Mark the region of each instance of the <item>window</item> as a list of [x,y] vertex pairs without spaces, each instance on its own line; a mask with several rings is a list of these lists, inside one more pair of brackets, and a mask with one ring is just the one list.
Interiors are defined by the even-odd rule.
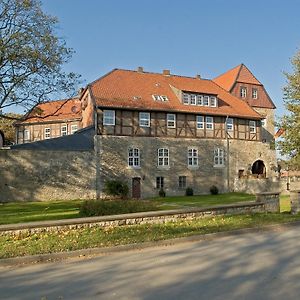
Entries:
[[160,101],[161,99],[159,95],[152,95],[153,99],[156,101]]
[[204,127],[204,117],[202,116],[196,116],[197,128],[198,129],[203,129]]
[[165,148],[162,148],[158,149],[158,166],[169,166],[169,149]]
[[140,112],[139,115],[139,126],[142,127],[150,127],[150,113],[146,112]]
[[217,98],[215,96],[211,96],[210,99],[210,106],[212,107],[216,107],[217,105]]
[[203,96],[201,95],[197,95],[197,105],[202,106],[203,106]]
[[185,93],[183,93],[183,103],[186,105],[190,104],[189,103],[189,94]]
[[206,119],[206,129],[211,130],[213,129],[213,117],[211,117],[207,116]]
[[250,133],[256,133],[256,122],[254,121],[249,121],[249,129]]
[[240,95],[242,98],[246,98],[247,94],[247,88],[245,87],[240,87]]
[[44,135],[45,139],[49,139],[51,136],[51,129],[49,128],[45,128],[44,131]]
[[233,118],[227,118],[226,123],[226,127],[227,131],[233,131]]
[[24,141],[29,141],[30,139],[30,131],[27,129],[25,129],[24,132]]
[[209,106],[209,96],[204,96],[203,99],[203,105],[205,106]]
[[258,90],[256,88],[252,88],[252,98],[254,99],[258,99]]
[[168,101],[168,97],[164,95],[162,95],[160,96],[161,100],[162,101]]
[[261,121],[261,125],[262,127],[266,127],[266,119],[262,119]]
[[176,115],[174,114],[167,114],[167,127],[170,128],[175,128],[176,126]]
[[64,124],[62,125],[61,126],[61,136],[63,136],[67,135],[67,126],[68,125]]
[[113,110],[104,110],[103,113],[103,125],[115,125],[115,111]]
[[133,167],[140,167],[140,152],[138,148],[131,148],[129,149],[128,150],[128,166]]
[[190,96],[190,105],[196,105],[196,95],[192,94]]
[[168,97],[164,95],[152,95],[153,99],[156,101],[168,101]]
[[179,176],[178,187],[181,189],[186,188],[186,176]]
[[198,149],[193,148],[189,148],[191,149],[188,149],[188,166],[198,166]]
[[78,129],[78,128],[77,124],[73,124],[75,125],[71,125],[71,134],[74,134]]
[[221,148],[216,148],[214,151],[214,166],[216,167],[220,167],[224,166],[224,150]]
[[164,188],[164,177],[163,177],[159,176],[161,177],[156,177],[156,187],[157,189],[161,189]]

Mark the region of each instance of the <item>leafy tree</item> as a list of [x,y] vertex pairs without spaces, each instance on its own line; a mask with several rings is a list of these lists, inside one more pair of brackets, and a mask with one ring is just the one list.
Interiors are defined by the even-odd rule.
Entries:
[[41,2],[38,0],[0,0],[0,110],[9,106],[18,105],[29,108],[42,101],[49,100],[49,96],[57,96],[62,97],[62,93],[67,94],[63,96],[71,97],[74,96],[79,80],[79,75],[72,73],[66,73],[62,70],[62,66],[70,60],[74,50],[67,47],[65,41],[61,38],[57,37],[55,33],[55,28],[58,22],[57,19],[44,13],[41,8]]
[[291,60],[293,69],[292,73],[285,73],[287,80],[287,84],[284,88],[284,96],[285,106],[288,112],[288,113],[281,118],[280,122],[280,126],[283,130],[283,140],[278,142],[281,153],[287,155],[291,158],[290,163],[295,166],[300,166],[300,51],[298,51],[295,56]]
[[15,142],[15,129],[13,125],[13,124],[15,121],[15,119],[19,119],[23,116],[20,114],[8,113],[4,115],[4,119],[0,117],[0,130],[3,131],[3,132],[5,136],[5,143],[7,144],[11,144]]

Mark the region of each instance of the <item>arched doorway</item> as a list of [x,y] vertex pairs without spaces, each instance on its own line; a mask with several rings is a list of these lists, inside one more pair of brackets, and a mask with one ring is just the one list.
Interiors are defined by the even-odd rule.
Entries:
[[262,160],[258,160],[254,162],[252,166],[252,174],[257,175],[259,177],[266,177],[266,170],[264,162]]

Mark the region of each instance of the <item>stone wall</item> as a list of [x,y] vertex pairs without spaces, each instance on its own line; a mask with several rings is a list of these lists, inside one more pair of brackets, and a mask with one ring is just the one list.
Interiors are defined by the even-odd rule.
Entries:
[[96,168],[94,151],[47,151],[25,150],[0,150],[0,202],[21,201],[37,201],[52,200],[87,199],[96,197],[95,181],[96,175]]

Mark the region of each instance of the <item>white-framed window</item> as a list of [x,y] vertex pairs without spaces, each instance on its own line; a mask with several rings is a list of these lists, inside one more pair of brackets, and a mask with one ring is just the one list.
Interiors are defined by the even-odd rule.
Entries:
[[78,129],[78,125],[77,124],[73,124],[72,126],[71,124],[71,134],[74,134]]
[[156,177],[156,187],[157,189],[161,189],[164,188],[164,177],[160,176],[158,177]]
[[164,101],[168,101],[168,97],[164,95],[162,95],[160,96],[161,100],[161,101],[166,102]]
[[44,131],[44,135],[45,139],[47,139],[51,138],[51,129],[49,128],[45,128]]
[[159,95],[152,95],[153,99],[156,101],[161,101],[161,99]]
[[227,118],[226,121],[226,127],[227,131],[233,131],[233,130],[234,126],[233,128],[234,121],[233,123],[233,118]]
[[223,167],[225,164],[224,153],[224,149],[220,148],[215,148],[214,151],[214,166],[217,167]]
[[156,101],[164,101],[162,102],[168,101],[168,97],[164,95],[152,95],[153,99]]
[[135,168],[140,167],[140,150],[137,148],[129,148],[128,151],[128,166],[133,167]]
[[178,186],[181,190],[182,189],[186,188],[186,176],[179,176],[178,181]]
[[115,125],[115,111],[113,110],[103,110],[103,125]]
[[30,139],[30,131],[28,129],[24,129],[24,141],[29,141]]
[[213,130],[213,117],[208,116],[207,115],[205,119],[206,123],[206,129],[209,130]]
[[203,96],[201,95],[197,95],[197,105],[202,106],[203,106]]
[[205,106],[209,106],[209,96],[203,96],[203,105]]
[[249,129],[250,133],[256,133],[256,122],[251,120],[249,122]]
[[254,99],[258,99],[258,92],[257,88],[252,88],[252,98]]
[[158,166],[169,166],[169,149],[165,148],[159,148],[158,151]]
[[150,127],[150,113],[146,112],[140,112],[139,115],[139,126],[142,127]]
[[198,166],[198,149],[194,148],[189,148],[188,151],[188,166],[189,166],[193,167]]
[[212,107],[216,107],[217,105],[217,98],[215,96],[211,96],[210,99],[210,106]]
[[266,121],[266,117],[265,119],[262,119],[261,122],[261,126],[265,128],[267,123]]
[[196,95],[195,94],[191,94],[190,97],[190,105],[196,105]]
[[183,93],[183,102],[185,105],[189,105],[190,101],[190,99],[189,94],[185,93]]
[[66,136],[67,134],[67,124],[62,124],[61,127],[61,136]]
[[167,127],[170,128],[176,128],[176,115],[174,114],[167,114]]
[[246,98],[247,96],[247,88],[242,86],[241,88],[240,86],[240,95],[242,98]]
[[202,116],[196,116],[197,128],[198,129],[204,129],[204,117]]

